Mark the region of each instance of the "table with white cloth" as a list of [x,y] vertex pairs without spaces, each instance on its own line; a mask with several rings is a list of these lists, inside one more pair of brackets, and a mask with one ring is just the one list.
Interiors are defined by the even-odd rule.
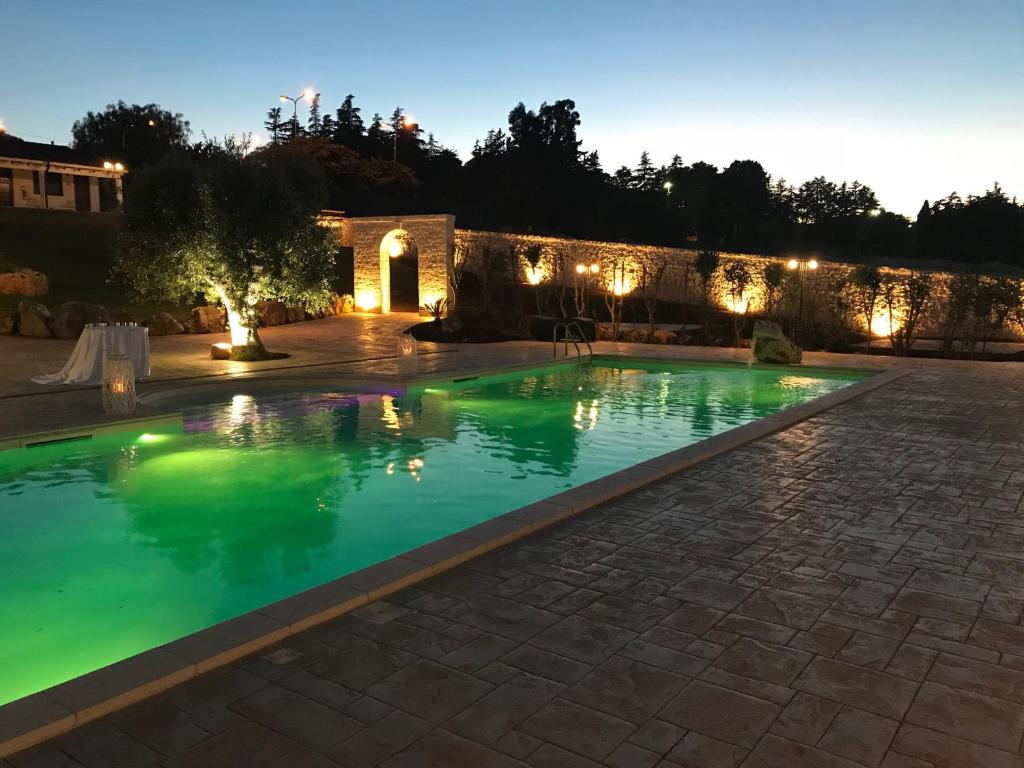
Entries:
[[33,377],[32,381],[41,384],[101,384],[103,379],[103,362],[107,355],[125,355],[133,364],[136,379],[146,379],[150,374],[150,346],[148,328],[140,326],[87,326],[83,330],[68,361],[58,373]]

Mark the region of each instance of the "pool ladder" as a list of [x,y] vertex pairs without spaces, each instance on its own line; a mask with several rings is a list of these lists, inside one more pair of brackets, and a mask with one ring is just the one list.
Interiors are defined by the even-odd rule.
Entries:
[[581,341],[585,345],[588,352],[586,362],[592,365],[593,359],[593,348],[577,322],[561,322],[554,325],[553,333],[553,357],[557,357],[557,343],[559,339],[559,328],[563,331],[562,339],[564,344],[563,356],[568,357],[568,342],[572,342],[576,350],[578,367],[582,366],[584,361],[580,345]]

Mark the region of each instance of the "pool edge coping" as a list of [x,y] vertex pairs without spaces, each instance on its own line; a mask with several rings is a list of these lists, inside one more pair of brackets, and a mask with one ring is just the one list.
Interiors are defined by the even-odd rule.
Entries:
[[0,706],[0,759],[22,751],[286,639],[493,550],[683,470],[780,431],[909,375],[909,370],[888,370],[875,373],[833,392],[612,473],[516,509],[355,572],[291,596],[15,701]]

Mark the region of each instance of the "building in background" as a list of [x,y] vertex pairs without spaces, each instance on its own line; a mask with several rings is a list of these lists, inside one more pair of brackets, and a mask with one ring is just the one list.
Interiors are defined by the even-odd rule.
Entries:
[[92,157],[89,153],[61,145],[25,141],[0,133],[0,207],[9,207],[96,212],[118,211],[122,201],[122,178],[126,170],[118,160]]

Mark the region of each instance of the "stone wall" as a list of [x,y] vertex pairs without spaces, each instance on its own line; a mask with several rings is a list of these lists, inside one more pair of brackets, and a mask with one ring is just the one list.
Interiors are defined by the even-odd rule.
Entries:
[[454,246],[454,216],[445,214],[378,217],[349,217],[333,219],[330,225],[337,229],[340,243],[353,249],[354,271],[354,297],[357,308],[367,311],[390,312],[390,256],[382,245],[389,234],[397,231],[406,233],[417,246],[418,255],[419,304],[424,304],[443,298],[451,299],[448,277]]

